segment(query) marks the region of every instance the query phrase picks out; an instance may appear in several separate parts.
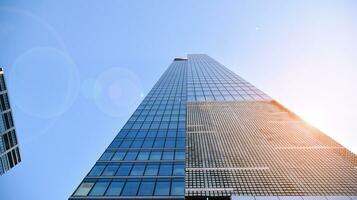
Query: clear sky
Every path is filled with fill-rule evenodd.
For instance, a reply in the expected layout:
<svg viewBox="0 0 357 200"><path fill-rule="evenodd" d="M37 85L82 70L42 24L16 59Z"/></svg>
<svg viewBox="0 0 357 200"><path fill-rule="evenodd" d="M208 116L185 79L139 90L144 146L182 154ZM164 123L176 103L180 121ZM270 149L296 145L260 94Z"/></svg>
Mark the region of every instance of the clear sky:
<svg viewBox="0 0 357 200"><path fill-rule="evenodd" d="M356 82L357 66L357 1L325 0L237 1L206 1L144 1L140 2L115 0L92 1L84 0L69 1L2 0L0 4L0 64L5 70L22 157L20 164L0 178L0 200L44 199L61 200L68 198L146 94L175 57L193 53L205 53L211 56L347 147L357 154L357 86Z"/></svg>

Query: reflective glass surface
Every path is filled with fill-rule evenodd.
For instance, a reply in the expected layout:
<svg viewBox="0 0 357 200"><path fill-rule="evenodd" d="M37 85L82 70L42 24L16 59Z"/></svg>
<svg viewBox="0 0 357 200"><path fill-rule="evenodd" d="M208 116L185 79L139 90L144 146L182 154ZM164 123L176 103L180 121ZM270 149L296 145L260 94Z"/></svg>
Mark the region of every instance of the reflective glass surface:
<svg viewBox="0 0 357 200"><path fill-rule="evenodd" d="M89 198L92 196L140 196L144 197L153 196L184 196L184 191L182 188L184 181L186 122L186 84L187 62L183 61L174 61L163 75L126 123L86 177L84 181L90 182L83 186L79 186L73 197Z"/></svg>

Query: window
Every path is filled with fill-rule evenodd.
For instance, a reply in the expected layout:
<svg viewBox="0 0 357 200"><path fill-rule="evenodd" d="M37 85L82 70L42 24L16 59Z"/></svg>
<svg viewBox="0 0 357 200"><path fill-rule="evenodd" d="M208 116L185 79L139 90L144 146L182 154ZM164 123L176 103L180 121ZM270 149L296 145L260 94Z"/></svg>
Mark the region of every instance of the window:
<svg viewBox="0 0 357 200"><path fill-rule="evenodd" d="M185 131L179 131L178 133L178 137L185 137L185 133L186 135ZM185 119L185 118L184 117L184 119Z"/></svg>
<svg viewBox="0 0 357 200"><path fill-rule="evenodd" d="M153 141L154 143L153 139L146 139L142 147L143 148L151 148L153 145Z"/></svg>
<svg viewBox="0 0 357 200"><path fill-rule="evenodd" d="M164 140L161 138L157 138L155 141L154 145L152 146L155 148L163 148L164 146Z"/></svg>
<svg viewBox="0 0 357 200"><path fill-rule="evenodd" d="M169 129L176 129L178 125L178 123L176 122L171 121L169 125ZM178 111L173 111L172 114L178 114Z"/></svg>
<svg viewBox="0 0 357 200"><path fill-rule="evenodd" d="M162 160L173 160L174 156L174 152L172 151L164 151L163 153Z"/></svg>
<svg viewBox="0 0 357 200"><path fill-rule="evenodd" d="M152 151L150 155L150 160L160 160L161 158L161 153L163 152L159 151Z"/></svg>
<svg viewBox="0 0 357 200"><path fill-rule="evenodd" d="M171 176L172 172L172 165L168 165L164 164L160 166L159 175L162 176Z"/></svg>
<svg viewBox="0 0 357 200"><path fill-rule="evenodd" d="M127 130L124 130L122 129L117 136L117 137L121 137L122 138L126 136L127 134Z"/></svg>
<svg viewBox="0 0 357 200"><path fill-rule="evenodd" d="M175 176L184 175L185 172L184 169L185 168L184 165L176 165L178 164L174 165L173 175Z"/></svg>
<svg viewBox="0 0 357 200"><path fill-rule="evenodd" d="M184 195L184 181L173 181L171 187L171 195Z"/></svg>
<svg viewBox="0 0 357 200"><path fill-rule="evenodd" d="M127 152L126 156L124 160L135 160L138 153L138 151L128 151L128 154Z"/></svg>
<svg viewBox="0 0 357 200"><path fill-rule="evenodd" d="M109 148L119 148L117 147L121 144L119 142L114 140L110 145Z"/></svg>
<svg viewBox="0 0 357 200"><path fill-rule="evenodd" d="M123 196L135 196L137 192L140 182L138 181L129 181L131 182L126 182L125 186L122 193Z"/></svg>
<svg viewBox="0 0 357 200"><path fill-rule="evenodd" d="M176 131L174 130L169 130L167 136L168 137L176 137Z"/></svg>
<svg viewBox="0 0 357 200"><path fill-rule="evenodd" d="M156 176L158 172L159 165L157 164L150 164L148 165L147 166L145 171L145 175L152 176Z"/></svg>
<svg viewBox="0 0 357 200"><path fill-rule="evenodd" d="M179 138L178 140L177 138L176 144L176 148L185 148L185 142L184 138Z"/></svg>
<svg viewBox="0 0 357 200"><path fill-rule="evenodd" d="M142 146L143 142L143 140L136 140L132 143L131 148L140 148Z"/></svg>
<svg viewBox="0 0 357 200"><path fill-rule="evenodd" d="M174 148L175 146L175 140L169 139L167 139L165 143L165 148Z"/></svg>
<svg viewBox="0 0 357 200"><path fill-rule="evenodd" d="M105 192L109 184L109 182L97 182L93 188L92 189L89 195L90 196L102 196Z"/></svg>
<svg viewBox="0 0 357 200"><path fill-rule="evenodd" d="M89 176L100 176L103 171L105 167L105 165L97 165L93 167L89 174Z"/></svg>
<svg viewBox="0 0 357 200"><path fill-rule="evenodd" d="M124 185L124 182L112 182L109 187L106 193L106 196L116 196L120 195L121 192Z"/></svg>
<svg viewBox="0 0 357 200"><path fill-rule="evenodd" d="M175 158L176 160L185 159L185 152L181 151L176 151L175 154Z"/></svg>
<svg viewBox="0 0 357 200"><path fill-rule="evenodd" d="M122 164L116 174L118 176L128 176L132 167L132 165L130 164Z"/></svg>
<svg viewBox="0 0 357 200"><path fill-rule="evenodd" d="M160 122L153 122L151 125L150 129L158 129L160 124L158 123Z"/></svg>
<svg viewBox="0 0 357 200"><path fill-rule="evenodd" d="M156 138L157 137L166 137L166 131L158 131Z"/></svg>
<svg viewBox="0 0 357 200"><path fill-rule="evenodd" d="M111 160L111 156L112 157L114 153L112 152L107 152L103 153L103 154L100 159L101 160Z"/></svg>
<svg viewBox="0 0 357 200"><path fill-rule="evenodd" d="M135 176L142 176L144 172L145 166L144 164L135 164L132 170L131 171L130 175Z"/></svg>
<svg viewBox="0 0 357 200"><path fill-rule="evenodd" d="M164 196L169 195L170 189L170 182L168 181L164 181L162 182L157 182L156 184L155 191L155 195L162 196Z"/></svg>
<svg viewBox="0 0 357 200"><path fill-rule="evenodd" d="M124 157L126 153L125 151L117 151L114 155L112 159L113 160L123 160Z"/></svg>
<svg viewBox="0 0 357 200"><path fill-rule="evenodd" d="M147 132L145 131L139 131L136 137L139 138L144 138L146 136Z"/></svg>
<svg viewBox="0 0 357 200"><path fill-rule="evenodd" d="M92 182L83 182L76 191L74 195L75 196L87 196L92 187L93 187L94 183Z"/></svg>
<svg viewBox="0 0 357 200"><path fill-rule="evenodd" d="M149 131L147 137L156 137L157 132L155 131Z"/></svg>
<svg viewBox="0 0 357 200"><path fill-rule="evenodd" d="M116 172L119 166L117 165L108 165L105 169L102 175L105 176L113 176Z"/></svg>
<svg viewBox="0 0 357 200"><path fill-rule="evenodd" d="M136 134L137 134L136 130L131 130L126 137L129 138L135 138ZM141 125L142 124L136 123L135 123L132 128L133 129L135 129L134 126L137 127Z"/></svg>
<svg viewBox="0 0 357 200"><path fill-rule="evenodd" d="M137 159L138 160L148 160L150 152L151 151L141 151L138 156Z"/></svg>
<svg viewBox="0 0 357 200"><path fill-rule="evenodd" d="M147 182L142 182L139 189L138 195L147 196L151 196L153 193L155 185L155 182L151 181Z"/></svg>
<svg viewBox="0 0 357 200"><path fill-rule="evenodd" d="M132 140L124 140L120 146L120 148L129 148L129 147L132 142Z"/></svg>

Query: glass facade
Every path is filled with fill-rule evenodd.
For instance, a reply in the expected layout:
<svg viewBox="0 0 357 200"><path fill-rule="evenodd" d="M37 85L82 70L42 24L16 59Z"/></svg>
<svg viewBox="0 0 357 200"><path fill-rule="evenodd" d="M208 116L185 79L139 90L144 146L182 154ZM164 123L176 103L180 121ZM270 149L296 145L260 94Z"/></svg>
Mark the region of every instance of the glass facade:
<svg viewBox="0 0 357 200"><path fill-rule="evenodd" d="M270 97L216 61L204 54L194 54L184 58L176 58L142 102L69 199L231 199L305 199L306 195L325 199L348 198L353 199L357 193L356 156L324 134L310 126Z"/></svg>
<svg viewBox="0 0 357 200"><path fill-rule="evenodd" d="M206 55L196 54L194 55L188 55L187 66L187 92L188 102L203 101L231 101L254 100L271 100L268 96L240 77L213 59Z"/></svg>
<svg viewBox="0 0 357 200"><path fill-rule="evenodd" d="M21 161L16 134L15 128L12 116L11 109L8 97L8 94L5 82L4 74L2 69L0 67L0 175L4 174L4 173L12 168L16 165Z"/></svg>
<svg viewBox="0 0 357 200"><path fill-rule="evenodd" d="M185 184L184 180L185 174L186 120L187 76L186 78L187 69L185 60L178 60L173 62L136 110L88 174L72 196L71 199L92 199L97 197L118 198L137 198L145 199L156 198L183 199Z"/></svg>

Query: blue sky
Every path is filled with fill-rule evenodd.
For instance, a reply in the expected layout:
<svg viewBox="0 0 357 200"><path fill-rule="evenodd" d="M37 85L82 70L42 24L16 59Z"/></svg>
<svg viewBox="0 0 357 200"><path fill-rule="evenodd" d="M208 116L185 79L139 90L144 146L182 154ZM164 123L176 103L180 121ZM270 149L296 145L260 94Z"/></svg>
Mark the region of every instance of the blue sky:
<svg viewBox="0 0 357 200"><path fill-rule="evenodd" d="M140 2L115 0L109 1L35 1L6 0L0 2L0 64L5 70L23 162L0 178L0 199L12 200L25 199L43 199L60 200L67 199L149 90L175 57L193 53L206 53L225 65L356 153L357 145L356 123L357 119L357 85L355 79L357 72L357 1L330 1L326 0L316 1L251 1L144 1Z"/></svg>

